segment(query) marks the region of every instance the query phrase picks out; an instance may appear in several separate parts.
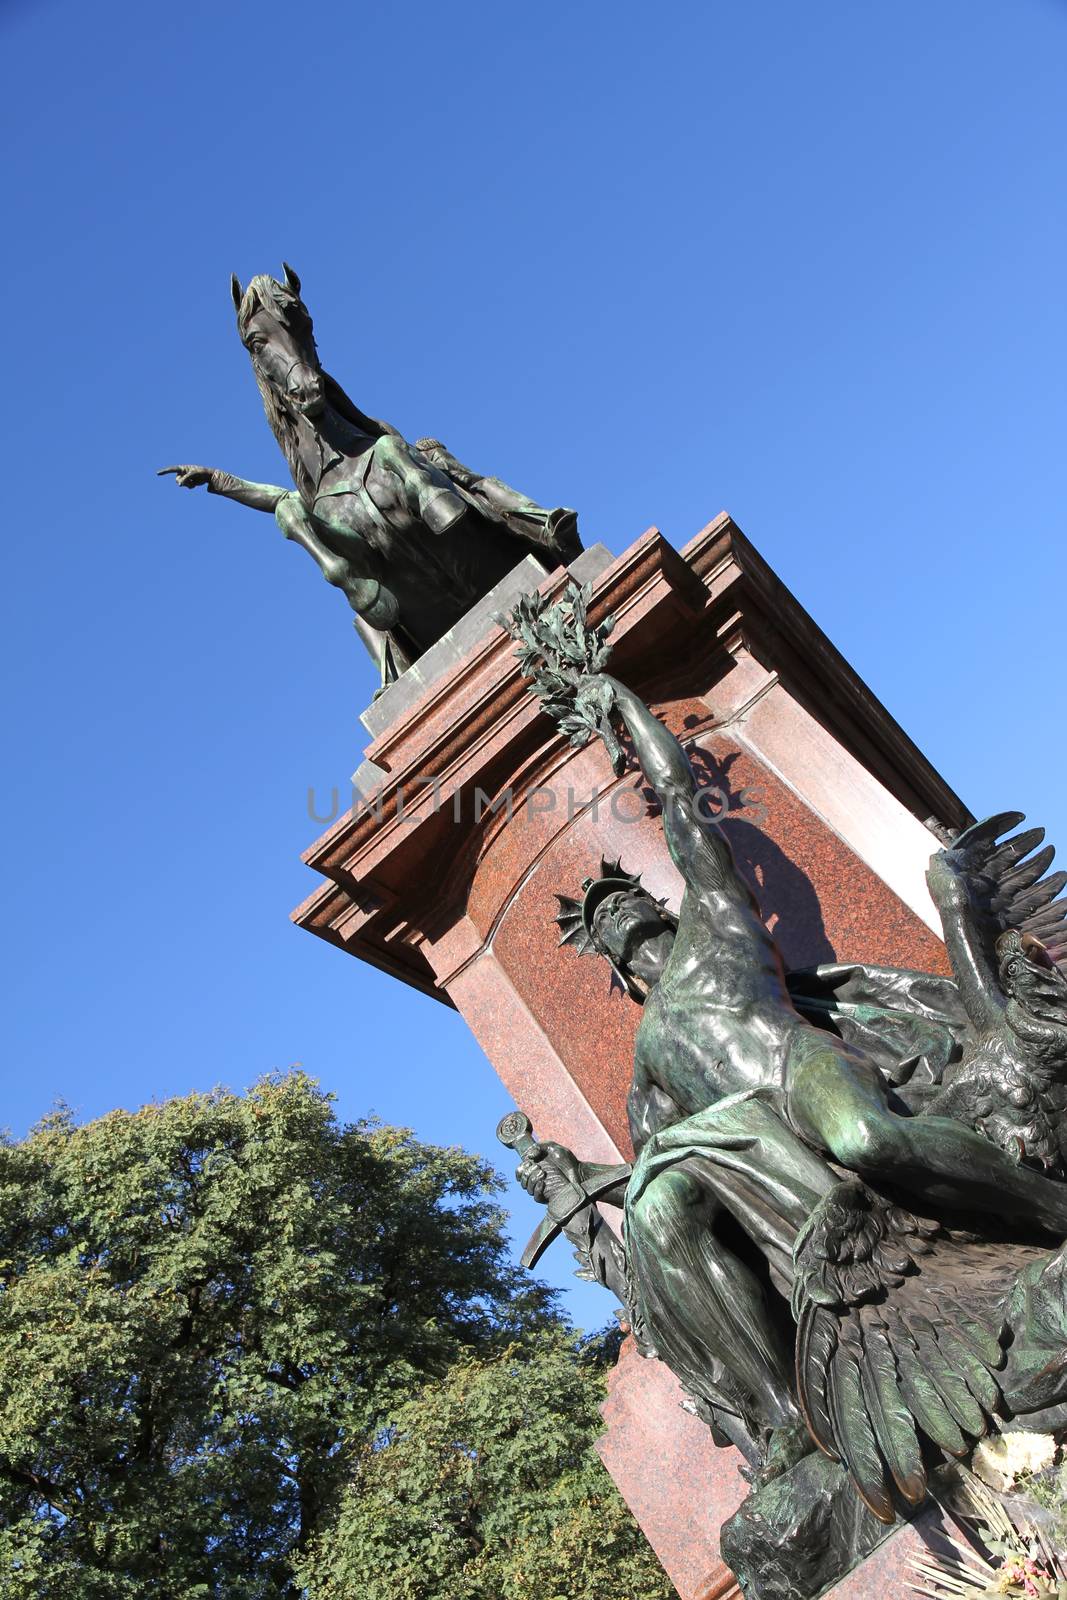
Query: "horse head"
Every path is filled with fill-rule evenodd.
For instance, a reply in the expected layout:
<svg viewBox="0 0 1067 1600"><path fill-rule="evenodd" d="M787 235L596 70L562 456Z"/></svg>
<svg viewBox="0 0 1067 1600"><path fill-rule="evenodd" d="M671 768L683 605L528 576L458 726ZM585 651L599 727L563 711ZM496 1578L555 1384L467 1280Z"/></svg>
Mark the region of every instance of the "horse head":
<svg viewBox="0 0 1067 1600"><path fill-rule="evenodd" d="M236 312L239 336L250 354L260 387L286 409L312 418L320 413L325 403L325 383L314 340L312 320L300 297L300 280L287 263L283 264L284 284L265 274L254 277L244 291L235 275L231 277L231 291Z"/></svg>

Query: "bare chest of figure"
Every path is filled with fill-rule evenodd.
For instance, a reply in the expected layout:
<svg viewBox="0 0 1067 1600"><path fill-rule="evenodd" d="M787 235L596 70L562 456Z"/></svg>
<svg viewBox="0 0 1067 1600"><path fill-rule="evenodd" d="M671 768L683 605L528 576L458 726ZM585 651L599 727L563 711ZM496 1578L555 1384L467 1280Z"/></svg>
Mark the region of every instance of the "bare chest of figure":
<svg viewBox="0 0 1067 1600"><path fill-rule="evenodd" d="M779 1089L783 1082L787 1035L792 1032L789 1021L776 1010L770 1017L748 1003L729 1009L696 996L656 996L647 1003L635 1047L635 1056L641 1074L657 1083L687 1115L705 1109L728 1096L752 1089Z"/></svg>
<svg viewBox="0 0 1067 1600"><path fill-rule="evenodd" d="M704 936L690 942L682 930L665 972L646 1002L634 1051L639 1072L653 1079L687 1114L699 1111L732 1094L754 1089L781 1089L792 1036L805 1025L791 1004L773 943L760 926L748 939L714 941Z"/></svg>

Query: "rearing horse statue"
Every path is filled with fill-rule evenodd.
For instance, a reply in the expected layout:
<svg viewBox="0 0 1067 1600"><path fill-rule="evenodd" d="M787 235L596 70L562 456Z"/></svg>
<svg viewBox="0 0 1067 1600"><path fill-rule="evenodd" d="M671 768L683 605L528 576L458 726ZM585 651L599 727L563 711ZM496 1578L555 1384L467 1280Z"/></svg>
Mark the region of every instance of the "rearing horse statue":
<svg viewBox="0 0 1067 1600"><path fill-rule="evenodd" d="M285 536L306 548L329 583L342 590L355 614L355 626L378 665L384 686L436 641L526 554L534 554L551 568L570 562L581 550L576 513L566 508L547 510L495 478L478 475L462 465L435 439L421 439L412 447L395 428L362 412L321 366L298 276L286 263L283 282L257 275L243 291L236 275L230 279L239 335L250 357L269 423L287 460L296 490L254 483L213 468L185 464L163 468L185 489L207 484L209 491L274 515Z"/></svg>

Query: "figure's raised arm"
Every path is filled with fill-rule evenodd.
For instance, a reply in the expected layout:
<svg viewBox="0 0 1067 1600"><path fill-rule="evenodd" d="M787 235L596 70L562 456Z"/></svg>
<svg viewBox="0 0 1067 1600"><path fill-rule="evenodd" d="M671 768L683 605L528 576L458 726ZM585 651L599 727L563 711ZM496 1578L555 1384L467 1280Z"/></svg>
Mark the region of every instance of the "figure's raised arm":
<svg viewBox="0 0 1067 1600"><path fill-rule="evenodd" d="M639 697L613 677L603 673L602 680L610 689L613 708L627 729L642 770L661 803L664 834L673 861L689 886L719 890L738 887L747 897L748 891L738 876L732 852L719 826L701 812L700 786L689 760L676 737L659 721Z"/></svg>
<svg viewBox="0 0 1067 1600"><path fill-rule="evenodd" d="M593 625L587 617L591 591L573 584L561 600L551 604L538 592L522 597L510 617L499 619L519 642L518 657L545 709L575 745L582 745L595 735L603 739L616 774L625 770L625 755L614 734L613 718L620 718L629 734L642 769L661 802L665 837L671 856L689 887L717 891L734 890L748 898L750 891L738 875L730 847L716 823L701 814L699 785L680 743L632 691L604 671L610 652L607 640L612 628L611 618Z"/></svg>
<svg viewBox="0 0 1067 1600"><path fill-rule="evenodd" d="M229 498L257 510L274 513L281 500L291 492L281 487L251 482L217 469L196 465L174 465L160 469L157 475L174 474L177 486L192 489L206 484L209 492Z"/></svg>
<svg viewBox="0 0 1067 1600"><path fill-rule="evenodd" d="M635 693L609 674L601 674L599 679L611 689L612 706L626 727L646 778L664 806L670 801L691 803L699 786L688 759L678 740Z"/></svg>

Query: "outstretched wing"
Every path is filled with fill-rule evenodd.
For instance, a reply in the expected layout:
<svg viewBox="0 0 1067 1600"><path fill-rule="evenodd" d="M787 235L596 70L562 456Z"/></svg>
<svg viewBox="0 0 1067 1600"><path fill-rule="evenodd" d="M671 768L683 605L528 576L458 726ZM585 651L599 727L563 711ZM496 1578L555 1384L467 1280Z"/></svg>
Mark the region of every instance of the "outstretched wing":
<svg viewBox="0 0 1067 1600"><path fill-rule="evenodd" d="M999 935L1010 930L1037 938L1060 967L1067 972L1067 900L1062 893L1067 884L1067 871L1048 872L1056 853L1053 846L1044 844L1044 828L1030 828L1009 838L1002 837L1025 821L1023 813L1005 812L975 824L960 834L949 850L940 854L957 874L966 880L975 912L984 919L992 947Z"/></svg>
<svg viewBox="0 0 1067 1600"><path fill-rule="evenodd" d="M1001 1394L994 1373L1004 1360L998 1333L969 1302L958 1299L946 1317L951 1285L921 1270L939 1230L884 1201L856 1179L839 1183L819 1204L795 1243L793 1309L797 1322L796 1364L798 1396L813 1439L828 1456L845 1464L864 1503L885 1523L895 1520L894 1491L911 1507L920 1503L927 1492L923 1437L952 1456L962 1456L985 1431Z"/></svg>

